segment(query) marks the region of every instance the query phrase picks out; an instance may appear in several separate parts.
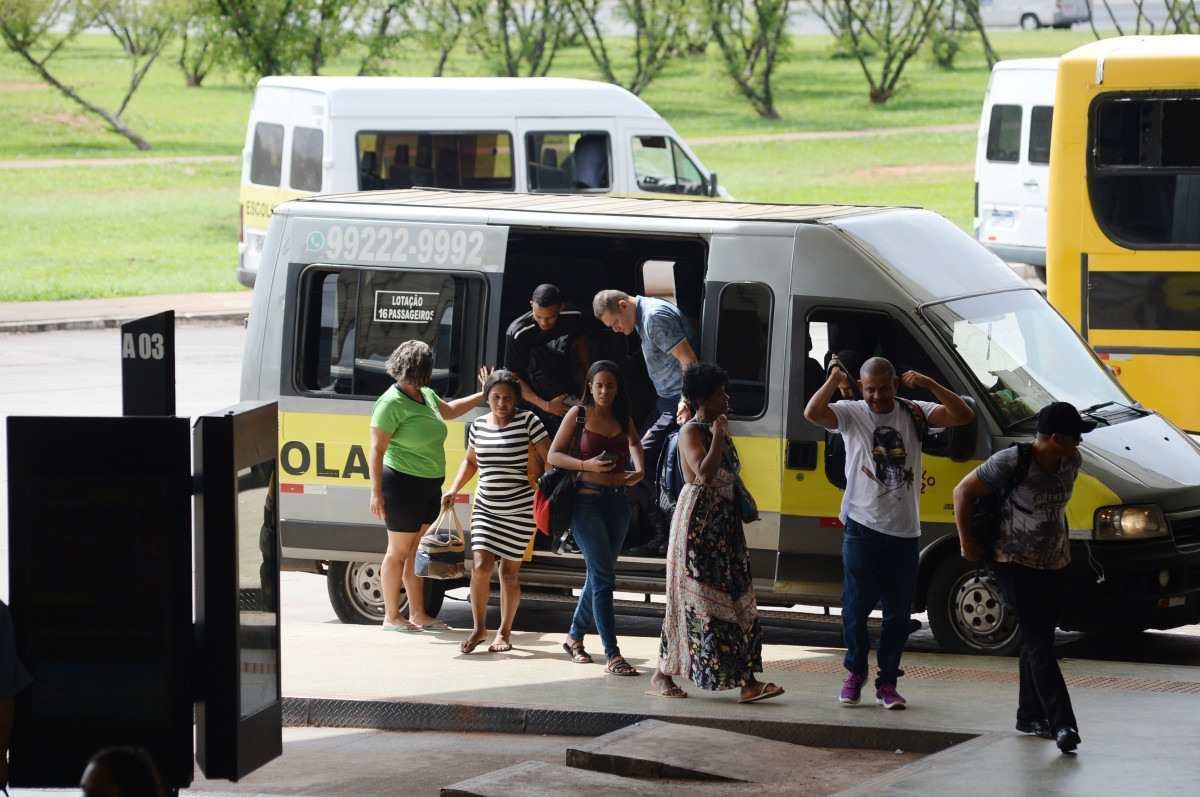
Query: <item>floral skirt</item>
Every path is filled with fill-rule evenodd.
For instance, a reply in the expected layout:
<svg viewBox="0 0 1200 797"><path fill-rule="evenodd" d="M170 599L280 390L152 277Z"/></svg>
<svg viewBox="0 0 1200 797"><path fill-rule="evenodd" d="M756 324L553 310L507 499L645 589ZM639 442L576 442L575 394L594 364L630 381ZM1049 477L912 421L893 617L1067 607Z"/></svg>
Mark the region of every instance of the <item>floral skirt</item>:
<svg viewBox="0 0 1200 797"><path fill-rule="evenodd" d="M666 607L660 645L660 671L670 676L685 676L700 688L714 691L744 686L762 667L761 655L762 637L744 532L730 489L688 484L683 487L673 516L667 559Z"/></svg>

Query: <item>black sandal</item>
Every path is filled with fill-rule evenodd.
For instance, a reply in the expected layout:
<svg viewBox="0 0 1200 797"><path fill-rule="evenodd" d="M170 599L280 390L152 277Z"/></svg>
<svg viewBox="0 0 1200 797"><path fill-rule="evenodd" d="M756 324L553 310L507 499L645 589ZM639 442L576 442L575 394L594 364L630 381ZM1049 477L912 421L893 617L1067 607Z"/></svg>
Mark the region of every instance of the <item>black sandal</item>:
<svg viewBox="0 0 1200 797"><path fill-rule="evenodd" d="M638 670L626 661L623 657L618 655L609 660L605 669L607 673L620 676L637 676L641 674Z"/></svg>
<svg viewBox="0 0 1200 797"><path fill-rule="evenodd" d="M562 647L572 662L579 664L584 664L593 663L592 657L586 652L582 641L575 641L570 643L566 642L562 643Z"/></svg>

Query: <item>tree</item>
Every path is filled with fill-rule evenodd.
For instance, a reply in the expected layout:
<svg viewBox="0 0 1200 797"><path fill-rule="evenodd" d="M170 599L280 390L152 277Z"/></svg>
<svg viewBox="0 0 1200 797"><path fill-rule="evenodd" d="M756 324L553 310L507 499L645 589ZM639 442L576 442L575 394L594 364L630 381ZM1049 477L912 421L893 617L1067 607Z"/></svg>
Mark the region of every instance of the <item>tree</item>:
<svg viewBox="0 0 1200 797"><path fill-rule="evenodd" d="M206 0L192 0L187 6L179 24L178 31L181 43L178 64L185 78L185 84L189 87L200 87L210 71L220 60L221 35L211 16L205 13L204 7Z"/></svg>
<svg viewBox="0 0 1200 797"><path fill-rule="evenodd" d="M882 105L894 96L906 65L919 50L931 31L946 0L810 0L810 4L835 37L848 36L852 50L868 82L870 102ZM867 47L875 49L879 55L875 58L868 58ZM871 61L878 61L877 73L872 71Z"/></svg>
<svg viewBox="0 0 1200 797"><path fill-rule="evenodd" d="M707 23L707 13L705 0L685 0L686 8L677 47L686 56L701 56L706 54L710 38L709 27Z"/></svg>
<svg viewBox="0 0 1200 797"><path fill-rule="evenodd" d="M468 32L472 47L487 60L496 74L508 76L543 76L547 74L568 27L569 12L565 0L462 0L461 10L469 17Z"/></svg>
<svg viewBox="0 0 1200 797"><path fill-rule="evenodd" d="M1127 31L1120 22L1109 0L1100 0L1107 15L1118 35L1190 34L1200 32L1200 4L1195 0L1163 0L1167 17L1157 26L1145 10L1146 0L1131 0L1135 11L1133 26ZM1085 0L1088 6L1090 27L1096 39L1103 38L1096 27L1094 19L1094 3L1090 0Z"/></svg>
<svg viewBox="0 0 1200 797"><path fill-rule="evenodd" d="M410 0L405 13L407 36L418 43L426 51L438 54L432 72L433 77L442 76L449 55L458 44L466 32L468 22L462 8L462 0Z"/></svg>
<svg viewBox="0 0 1200 797"><path fill-rule="evenodd" d="M579 31L584 43L605 80L624 87L635 94L640 94L661 71L671 58L687 20L688 0L617 0L616 14L631 24L634 30L633 71L626 81L618 77L602 29L600 14L610 5L602 0L566 0L570 14Z"/></svg>
<svg viewBox="0 0 1200 797"><path fill-rule="evenodd" d="M307 58L309 73L316 76L329 59L341 53L345 47L355 41L357 37L353 22L361 16L366 0L308 0L311 4L307 11L308 21L307 25L311 38L307 46Z"/></svg>
<svg viewBox="0 0 1200 797"><path fill-rule="evenodd" d="M400 27L403 22L402 10L408 3L404 0L386 0L382 2L366 4L355 24L356 29L364 31L362 43L367 51L360 63L358 75L380 74L384 67L384 63L396 48L401 38Z"/></svg>
<svg viewBox="0 0 1200 797"><path fill-rule="evenodd" d="M178 21L178 5L170 2L156 3L146 0L112 0L106 3L95 0L0 0L0 35L6 46L47 83L88 112L104 119L113 131L126 138L140 150L150 150L151 144L128 125L122 117L149 70L173 35ZM95 25L101 25L109 29L120 42L130 64L130 76L123 96L114 111L87 99L52 73L49 65L52 59L79 36L82 31Z"/></svg>
<svg viewBox="0 0 1200 797"><path fill-rule="evenodd" d="M958 0L962 5L963 10L969 20L971 25L979 34L985 57L990 70L1000 59L991 42L981 15L980 6L980 0Z"/></svg>
<svg viewBox="0 0 1200 797"><path fill-rule="evenodd" d="M706 17L709 29L721 52L726 71L759 115L768 118L780 118L775 106L771 80L776 68L785 55L789 0L706 0Z"/></svg>
<svg viewBox="0 0 1200 797"><path fill-rule="evenodd" d="M208 10L215 24L230 40L230 53L233 61L246 73L256 78L296 72L306 59L310 37L305 31L310 0L210 0Z"/></svg>

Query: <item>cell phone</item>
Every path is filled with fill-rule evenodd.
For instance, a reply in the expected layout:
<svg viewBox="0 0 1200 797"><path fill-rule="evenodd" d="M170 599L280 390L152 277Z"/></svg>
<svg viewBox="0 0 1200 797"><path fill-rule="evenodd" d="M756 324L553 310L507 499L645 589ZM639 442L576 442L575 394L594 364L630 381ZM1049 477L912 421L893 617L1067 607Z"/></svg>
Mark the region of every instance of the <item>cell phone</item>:
<svg viewBox="0 0 1200 797"><path fill-rule="evenodd" d="M615 462L618 458L611 452L606 450L601 452L598 457L601 461L608 462Z"/></svg>

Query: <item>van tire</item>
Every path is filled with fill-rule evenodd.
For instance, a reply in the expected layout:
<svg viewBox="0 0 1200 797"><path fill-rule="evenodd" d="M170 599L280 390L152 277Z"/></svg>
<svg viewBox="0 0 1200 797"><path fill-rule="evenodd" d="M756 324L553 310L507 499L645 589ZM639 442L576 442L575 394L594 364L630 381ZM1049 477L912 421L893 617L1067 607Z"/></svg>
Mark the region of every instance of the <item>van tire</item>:
<svg viewBox="0 0 1200 797"><path fill-rule="evenodd" d="M327 578L327 590L331 606L341 622L349 624L377 625L382 622L384 610L379 562L347 562L339 561L329 563ZM444 587L440 581L433 579L423 579L426 610L432 616L437 616L444 600ZM407 613L407 598L402 590L400 610L403 615Z"/></svg>
<svg viewBox="0 0 1200 797"><path fill-rule="evenodd" d="M926 605L931 630L940 647L947 652L993 655L1012 655L1020 648L1015 614L1001 602L999 587L993 576L977 564L968 562L955 554L945 556L939 563L930 582Z"/></svg>
<svg viewBox="0 0 1200 797"><path fill-rule="evenodd" d="M1040 21L1036 15L1032 13L1026 13L1021 16L1019 24L1021 29L1026 30L1035 30L1043 27Z"/></svg>

